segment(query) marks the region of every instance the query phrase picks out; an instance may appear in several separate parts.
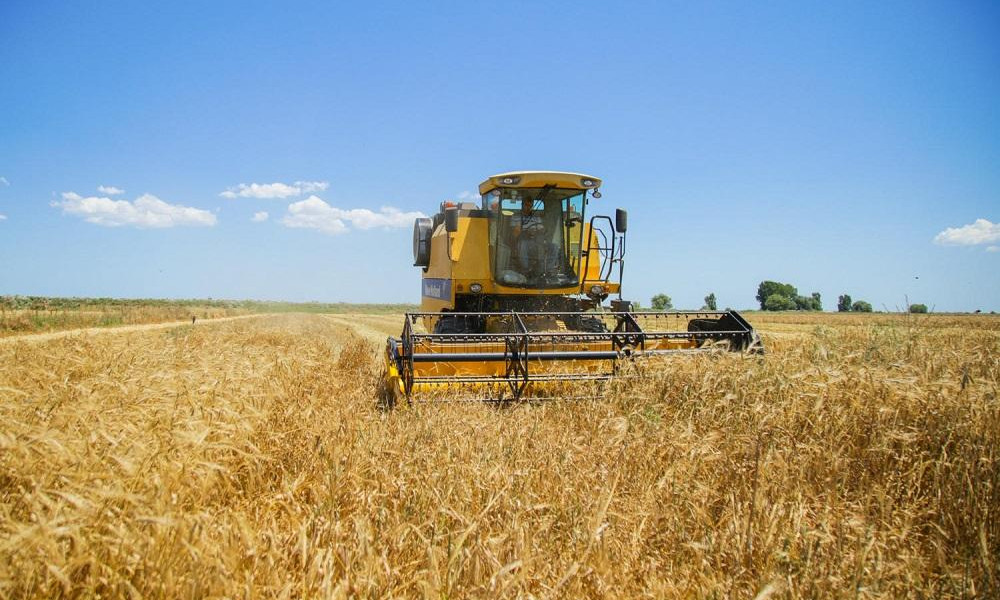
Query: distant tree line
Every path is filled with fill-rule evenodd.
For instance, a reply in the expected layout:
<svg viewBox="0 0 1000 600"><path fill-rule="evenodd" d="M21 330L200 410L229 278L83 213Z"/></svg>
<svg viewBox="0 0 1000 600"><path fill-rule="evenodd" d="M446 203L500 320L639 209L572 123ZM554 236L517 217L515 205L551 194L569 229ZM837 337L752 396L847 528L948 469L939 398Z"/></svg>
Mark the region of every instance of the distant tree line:
<svg viewBox="0 0 1000 600"><path fill-rule="evenodd" d="M797 288L791 284L772 281L762 281L759 286L756 298L760 304L761 310L772 311L803 310L810 311L822 311L821 295L816 291L809 296L799 295Z"/></svg>
<svg viewBox="0 0 1000 600"><path fill-rule="evenodd" d="M758 287L756 299L760 304L760 309L766 311L823 311L820 293L814 292L807 296L800 295L796 287L791 284L767 280L761 282ZM853 300L849 293L838 296L837 308L838 312L873 312L872 304L864 300ZM650 301L651 310L662 311L673 310L672 298L662 292L653 296ZM717 310L717 300L714 293L710 293L704 297L704 303L700 310ZM913 313L928 313L928 306L919 303L908 305L908 312ZM633 302L633 308L639 308L639 302Z"/></svg>
<svg viewBox="0 0 1000 600"><path fill-rule="evenodd" d="M850 294L844 294L838 297L838 312L872 312L872 305L866 301L862 300L852 301Z"/></svg>
<svg viewBox="0 0 1000 600"><path fill-rule="evenodd" d="M658 311L664 311L672 309L672 299L666 294L661 293L653 296L650 301L651 309Z"/></svg>
<svg viewBox="0 0 1000 600"><path fill-rule="evenodd" d="M762 310L773 311L796 310L822 310L820 294L815 292L808 296L799 295L796 287L790 284L772 281L762 281L759 286L756 298L760 303ZM873 306L865 300L853 300L849 293L838 296L837 308L838 312L873 312ZM923 304L910 304L907 309L911 313L928 313L928 307Z"/></svg>
<svg viewBox="0 0 1000 600"><path fill-rule="evenodd" d="M673 308L671 296L661 293L653 296L650 301L650 305L653 310L660 311L667 311ZM717 310L717 300L714 292L710 292L704 299L704 304L700 309L713 311ZM633 308L639 308L638 302L633 302Z"/></svg>
<svg viewBox="0 0 1000 600"><path fill-rule="evenodd" d="M250 301L201 299L164 299L148 298L144 299L97 297L92 298L70 297L57 297L10 295L2 295L0 299L0 308L15 310L78 310L96 307L113 308L158 307L203 307L226 308L241 308Z"/></svg>
<svg viewBox="0 0 1000 600"><path fill-rule="evenodd" d="M250 312L303 312L332 313L357 311L361 307L372 312L403 312L415 310L418 306L411 304L378 304L268 301L217 299L210 298L202 299L112 298L106 297L55 297L12 295L0 295L0 311L13 310L48 311L89 310L120 310L155 307L170 308L204 308L239 309Z"/></svg>

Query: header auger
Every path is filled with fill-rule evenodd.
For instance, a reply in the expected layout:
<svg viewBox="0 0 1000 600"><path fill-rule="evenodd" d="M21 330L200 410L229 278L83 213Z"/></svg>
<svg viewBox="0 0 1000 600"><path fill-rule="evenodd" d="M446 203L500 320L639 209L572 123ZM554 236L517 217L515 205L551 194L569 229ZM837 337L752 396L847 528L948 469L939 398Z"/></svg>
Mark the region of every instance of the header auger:
<svg viewBox="0 0 1000 600"><path fill-rule="evenodd" d="M482 203L444 203L433 218L415 220L413 239L414 265L422 268L422 312L407 313L401 336L387 340L386 353L387 392L407 399L459 385L474 391L473 396L496 401L538 395L537 389L559 390L576 381L607 381L616 375L623 360L725 348L732 351L761 352L760 339L746 320L734 311L636 312L621 296L627 214L619 208L614 219L600 214L585 220L589 199L600 197L598 178L577 173L524 171L494 175L479 185ZM606 308L603 303L612 294L618 295Z"/></svg>

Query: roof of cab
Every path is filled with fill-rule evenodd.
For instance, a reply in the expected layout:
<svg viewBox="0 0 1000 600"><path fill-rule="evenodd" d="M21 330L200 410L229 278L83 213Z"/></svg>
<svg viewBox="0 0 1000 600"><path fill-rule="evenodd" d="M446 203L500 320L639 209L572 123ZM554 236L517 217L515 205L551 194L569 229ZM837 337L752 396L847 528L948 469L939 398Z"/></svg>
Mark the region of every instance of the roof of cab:
<svg viewBox="0 0 1000 600"><path fill-rule="evenodd" d="M548 185L554 185L559 188L580 189L594 189L600 186L603 181L599 178L581 173L550 171L514 171L494 175L488 178L479 185L479 194L485 194L496 188L533 188ZM502 182L506 178L514 179L512 182ZM585 185L584 181L591 181L591 185Z"/></svg>

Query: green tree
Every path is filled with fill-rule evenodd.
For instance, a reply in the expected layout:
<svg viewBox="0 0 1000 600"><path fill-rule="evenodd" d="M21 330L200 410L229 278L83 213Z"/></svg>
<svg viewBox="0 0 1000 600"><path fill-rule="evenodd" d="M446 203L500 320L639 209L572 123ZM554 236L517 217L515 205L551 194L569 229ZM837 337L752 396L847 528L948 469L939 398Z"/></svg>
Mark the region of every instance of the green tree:
<svg viewBox="0 0 1000 600"><path fill-rule="evenodd" d="M909 307L909 313L927 313L929 308L924 304L911 304Z"/></svg>
<svg viewBox="0 0 1000 600"><path fill-rule="evenodd" d="M839 296L837 308L839 312L847 312L852 310L852 300L850 294L844 294Z"/></svg>
<svg viewBox="0 0 1000 600"><path fill-rule="evenodd" d="M793 285L772 281L762 281L759 285L756 297L761 306L761 310L768 310L765 305L767 300L771 296L776 294L792 300L798 296L797 290Z"/></svg>
<svg viewBox="0 0 1000 600"><path fill-rule="evenodd" d="M711 293L704 298L705 307L709 310L713 311L717 310L717 302L716 297L714 293Z"/></svg>
<svg viewBox="0 0 1000 600"><path fill-rule="evenodd" d="M670 297L662 293L656 295L651 298L651 306L653 310L662 311L668 310L672 308L672 301Z"/></svg>
<svg viewBox="0 0 1000 600"><path fill-rule="evenodd" d="M823 310L819 293L814 293L810 296L797 296L789 298L798 310L813 311L818 311Z"/></svg>
<svg viewBox="0 0 1000 600"><path fill-rule="evenodd" d="M872 305L864 300L858 300L853 303L850 310L857 312L872 312Z"/></svg>
<svg viewBox="0 0 1000 600"><path fill-rule="evenodd" d="M763 306L764 310L773 311L795 310L797 307L795 300L779 293L774 293L766 299Z"/></svg>

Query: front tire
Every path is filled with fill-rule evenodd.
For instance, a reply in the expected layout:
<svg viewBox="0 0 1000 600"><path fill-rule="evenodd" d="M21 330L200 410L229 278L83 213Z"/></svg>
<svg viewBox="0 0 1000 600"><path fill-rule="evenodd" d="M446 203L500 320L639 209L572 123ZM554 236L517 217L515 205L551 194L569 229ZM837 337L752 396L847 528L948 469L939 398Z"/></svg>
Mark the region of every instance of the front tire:
<svg viewBox="0 0 1000 600"><path fill-rule="evenodd" d="M607 333L609 330L603 320L597 317L590 317L578 316L566 324L572 329L580 332L591 333Z"/></svg>
<svg viewBox="0 0 1000 600"><path fill-rule="evenodd" d="M480 333L484 332L484 327L483 320L479 317L441 315L435 324L434 329L434 334L463 334Z"/></svg>

